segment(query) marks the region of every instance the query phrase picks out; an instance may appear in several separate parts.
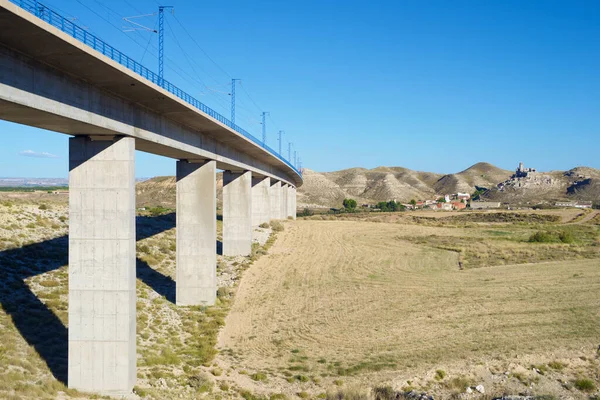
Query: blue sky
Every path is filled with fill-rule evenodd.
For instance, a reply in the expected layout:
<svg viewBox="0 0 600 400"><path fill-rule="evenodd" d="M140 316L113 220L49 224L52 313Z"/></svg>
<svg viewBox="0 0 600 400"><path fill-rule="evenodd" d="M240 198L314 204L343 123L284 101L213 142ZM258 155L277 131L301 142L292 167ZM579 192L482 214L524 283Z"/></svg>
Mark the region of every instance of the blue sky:
<svg viewBox="0 0 600 400"><path fill-rule="evenodd" d="M600 1L585 1L340 1L212 1L173 0L175 15L167 15L165 76L170 80L228 117L230 78L242 78L242 85L237 92L237 123L260 137L260 111L272 113L267 121L268 143L277 149L276 132L282 128L299 153L305 167L323 172L353 167L401 166L413 169L445 173L459 171L479 161L487 161L506 169L514 169L519 161L542 170L567 169L580 165L600 167ZM78 23L156 71L157 35L146 32L123 32L124 17L156 12L157 1L127 0L51 0L45 3L76 19ZM4 134L0 155L0 176L66 177L68 173L67 136L0 121L0 131ZM137 177L175 174L175 161L137 152ZM156 15L135 20L154 28Z"/></svg>

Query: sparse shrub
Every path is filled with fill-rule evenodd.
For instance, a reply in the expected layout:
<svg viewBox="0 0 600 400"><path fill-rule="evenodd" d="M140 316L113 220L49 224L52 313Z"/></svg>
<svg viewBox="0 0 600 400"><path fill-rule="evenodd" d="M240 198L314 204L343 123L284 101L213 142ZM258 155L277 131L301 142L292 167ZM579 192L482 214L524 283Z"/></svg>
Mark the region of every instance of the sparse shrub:
<svg viewBox="0 0 600 400"><path fill-rule="evenodd" d="M287 396L285 394L281 393L270 394L269 400L283 400L287 399Z"/></svg>
<svg viewBox="0 0 600 400"><path fill-rule="evenodd" d="M283 224L279 221L272 221L271 223L271 227L274 232L280 232L284 230L284 228Z"/></svg>
<svg viewBox="0 0 600 400"><path fill-rule="evenodd" d="M225 299L230 297L231 295L231 289L227 287L219 287L217 290L217 297L220 299Z"/></svg>
<svg viewBox="0 0 600 400"><path fill-rule="evenodd" d="M213 383L209 377L205 374L198 374L188 378L188 385L193 388L200 392L207 392L212 389Z"/></svg>
<svg viewBox="0 0 600 400"><path fill-rule="evenodd" d="M262 228L266 229L270 227L269 223L265 222L262 223L258 226L261 228Z"/></svg>
<svg viewBox="0 0 600 400"><path fill-rule="evenodd" d="M302 392L297 393L297 396L303 399L306 399L310 397L310 395L306 392L302 391Z"/></svg>
<svg viewBox="0 0 600 400"><path fill-rule="evenodd" d="M223 391L228 391L230 388L229 384L228 384L225 382L221 382L219 386L219 388Z"/></svg>
<svg viewBox="0 0 600 400"><path fill-rule="evenodd" d="M566 366L565 364L559 361L553 361L547 364L551 368L559 371L565 368Z"/></svg>
<svg viewBox="0 0 600 400"><path fill-rule="evenodd" d="M443 380L446 376L446 372L444 370L438 369L437 371L436 369L435 378L437 380Z"/></svg>
<svg viewBox="0 0 600 400"><path fill-rule="evenodd" d="M562 243L565 243L570 244L574 242L574 237L572 233L568 231L564 231L559 234L559 238Z"/></svg>
<svg viewBox="0 0 600 400"><path fill-rule="evenodd" d="M448 387L455 390L460 392L464 392L467 388L471 386L471 384L470 380L465 377L456 377L452 379L445 385Z"/></svg>
<svg viewBox="0 0 600 400"><path fill-rule="evenodd" d="M210 370L211 374L215 376L221 376L223 372L221 368L217 367L214 368Z"/></svg>
<svg viewBox="0 0 600 400"><path fill-rule="evenodd" d="M381 387L374 387L373 389L373 393L375 400L395 400L397 397L397 393L393 389L391 386L385 386Z"/></svg>
<svg viewBox="0 0 600 400"><path fill-rule="evenodd" d="M45 287L56 287L60 285L60 284L58 281L54 280L44 280L39 282L39 285Z"/></svg>
<svg viewBox="0 0 600 400"><path fill-rule="evenodd" d="M369 400L369 394L359 388L351 387L352 388L339 389L335 392L327 393L327 400Z"/></svg>
<svg viewBox="0 0 600 400"><path fill-rule="evenodd" d="M597 388L596 387L593 381L589 379L578 379L573 382L573 383L576 388L581 391L587 392L591 392L595 390Z"/></svg>
<svg viewBox="0 0 600 400"><path fill-rule="evenodd" d="M297 375L293 377L297 380L297 381L305 383L306 382L310 381L310 380L307 376L303 375Z"/></svg>
<svg viewBox="0 0 600 400"><path fill-rule="evenodd" d="M243 390L239 392L241 397L245 399L246 400L267 400L266 396L260 396L256 395L251 392L247 390Z"/></svg>
<svg viewBox="0 0 600 400"><path fill-rule="evenodd" d="M267 380L267 376L265 373L261 372L256 372L249 377L255 381L265 381Z"/></svg>
<svg viewBox="0 0 600 400"><path fill-rule="evenodd" d="M41 204L38 208L41 210L47 210L50 208L45 204Z"/></svg>
<svg viewBox="0 0 600 400"><path fill-rule="evenodd" d="M342 380L334 380L333 383L337 386L342 386L344 383L344 381Z"/></svg>
<svg viewBox="0 0 600 400"><path fill-rule="evenodd" d="M314 214L314 212L308 208L304 208L302 212L298 215L301 217L306 217L313 216Z"/></svg>
<svg viewBox="0 0 600 400"><path fill-rule="evenodd" d="M149 393L145 390L137 386L136 385L133 389L134 393L140 397L143 398L147 396L148 394Z"/></svg>
<svg viewBox="0 0 600 400"><path fill-rule="evenodd" d="M555 238L550 232L542 231L538 231L530 236L529 241L529 242L536 243L550 243L555 242Z"/></svg>

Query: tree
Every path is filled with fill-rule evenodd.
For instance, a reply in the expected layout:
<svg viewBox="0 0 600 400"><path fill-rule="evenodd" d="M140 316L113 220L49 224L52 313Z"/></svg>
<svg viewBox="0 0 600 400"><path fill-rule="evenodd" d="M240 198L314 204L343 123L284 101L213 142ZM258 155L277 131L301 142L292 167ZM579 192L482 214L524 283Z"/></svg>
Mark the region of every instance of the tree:
<svg viewBox="0 0 600 400"><path fill-rule="evenodd" d="M356 200L347 198L343 200L343 205L346 209L350 210L354 210L357 206L357 204Z"/></svg>
<svg viewBox="0 0 600 400"><path fill-rule="evenodd" d="M446 203L446 199L444 197L440 197L437 201L437 203Z"/></svg>
<svg viewBox="0 0 600 400"><path fill-rule="evenodd" d="M387 212L404 211L406 209L403 205L392 200L392 201L385 202L381 202L377 203L376 208L378 208L382 211Z"/></svg>
<svg viewBox="0 0 600 400"><path fill-rule="evenodd" d="M476 191L471 195L471 200L479 200L480 196L484 193L485 193L487 189L482 187L476 187Z"/></svg>
<svg viewBox="0 0 600 400"><path fill-rule="evenodd" d="M416 208L416 205L417 203L415 199L411 199L410 202L410 204L414 207L412 208Z"/></svg>

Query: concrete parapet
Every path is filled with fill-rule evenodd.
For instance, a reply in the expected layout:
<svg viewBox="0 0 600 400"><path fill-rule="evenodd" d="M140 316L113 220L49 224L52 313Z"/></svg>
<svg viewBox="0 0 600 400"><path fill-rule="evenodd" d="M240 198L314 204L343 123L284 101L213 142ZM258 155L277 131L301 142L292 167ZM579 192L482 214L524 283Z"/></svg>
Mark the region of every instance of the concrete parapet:
<svg viewBox="0 0 600 400"><path fill-rule="evenodd" d="M178 161L176 170L177 178L177 195L176 234L177 242L176 251L177 255L176 264L176 305L215 305L217 285L216 276L216 161L209 161L203 164L184 161Z"/></svg>
<svg viewBox="0 0 600 400"><path fill-rule="evenodd" d="M86 137L81 136L69 139L69 217L69 313L68 386L78 390L116 395L130 394L136 381L136 280L135 183L134 164L135 138L123 138L113 140L93 141Z"/></svg>
<svg viewBox="0 0 600 400"><path fill-rule="evenodd" d="M252 226L258 226L263 223L268 223L270 220L270 178L268 177L263 178L259 177L252 177Z"/></svg>
<svg viewBox="0 0 600 400"><path fill-rule="evenodd" d="M252 235L252 173L248 171L241 173L226 171L223 172L223 256L249 255L251 253Z"/></svg>

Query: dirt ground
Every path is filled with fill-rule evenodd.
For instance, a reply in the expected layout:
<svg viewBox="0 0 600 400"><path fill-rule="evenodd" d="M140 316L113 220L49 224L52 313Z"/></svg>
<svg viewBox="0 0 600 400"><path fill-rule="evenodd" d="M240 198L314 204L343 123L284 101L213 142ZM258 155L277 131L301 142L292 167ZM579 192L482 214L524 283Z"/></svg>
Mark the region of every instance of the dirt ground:
<svg viewBox="0 0 600 400"><path fill-rule="evenodd" d="M244 275L233 307L220 334L218 364L228 371L225 379L258 393L281 392L289 396L302 392L315 396L335 386L388 384L399 390L424 390L444 398L464 392L465 386L484 384L487 394L517 393L553 395L557 398L588 398L589 394L574 388L571 382L580 378L591 378L597 386L600 369L596 356L600 339L600 261L596 259L525 264L458 270L456 253L397 240L397 236L420 235L424 228L418 225L341 221L299 221L289 224L267 255L254 264ZM266 379L256 379L256 373L264 374Z"/></svg>

